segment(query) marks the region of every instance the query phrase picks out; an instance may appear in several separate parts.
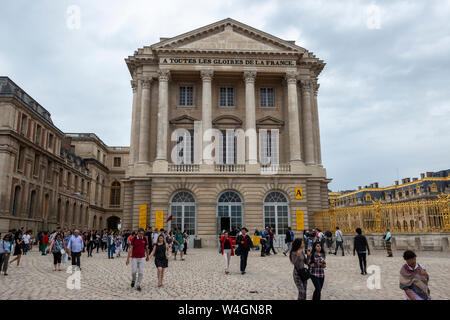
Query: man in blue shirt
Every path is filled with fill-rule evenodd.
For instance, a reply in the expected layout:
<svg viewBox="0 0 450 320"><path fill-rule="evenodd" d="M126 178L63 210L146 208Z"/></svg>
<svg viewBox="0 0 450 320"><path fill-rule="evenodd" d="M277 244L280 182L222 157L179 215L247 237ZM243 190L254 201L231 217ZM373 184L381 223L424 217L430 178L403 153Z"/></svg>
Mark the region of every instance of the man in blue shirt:
<svg viewBox="0 0 450 320"><path fill-rule="evenodd" d="M80 265L80 261L81 251L83 250L84 246L84 242L82 238L79 234L79 230L75 230L73 235L70 238L68 246L69 254L71 254L72 260L72 268L76 265L79 269L80 270L81 270Z"/></svg>

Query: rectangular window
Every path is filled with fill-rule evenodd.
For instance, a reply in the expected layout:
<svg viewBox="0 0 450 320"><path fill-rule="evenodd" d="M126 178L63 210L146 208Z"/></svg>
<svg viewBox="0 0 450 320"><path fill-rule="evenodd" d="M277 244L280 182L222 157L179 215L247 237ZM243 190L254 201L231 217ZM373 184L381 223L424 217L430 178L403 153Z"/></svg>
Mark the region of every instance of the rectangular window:
<svg viewBox="0 0 450 320"><path fill-rule="evenodd" d="M38 176L39 174L40 159L39 155L35 155L33 171L33 176Z"/></svg>
<svg viewBox="0 0 450 320"><path fill-rule="evenodd" d="M19 170L23 170L24 166L24 156L25 148L21 146L19 146L19 150L17 160L17 169Z"/></svg>
<svg viewBox="0 0 450 320"><path fill-rule="evenodd" d="M194 130L180 130L177 134L177 142L176 149L178 157L178 164L192 164L194 161Z"/></svg>
<svg viewBox="0 0 450 320"><path fill-rule="evenodd" d="M52 180L52 161L48 160L47 165L47 170L46 179L48 180Z"/></svg>
<svg viewBox="0 0 450 320"><path fill-rule="evenodd" d="M260 163L264 165L279 164L279 129L273 129L269 130L265 129L260 129L259 132L260 159Z"/></svg>
<svg viewBox="0 0 450 320"><path fill-rule="evenodd" d="M237 138L235 134L235 129L228 129L226 130L221 130L221 137L219 140L218 154L219 158L219 164L237 164L237 154L236 150L237 144Z"/></svg>
<svg viewBox="0 0 450 320"><path fill-rule="evenodd" d="M234 88L232 87L220 87L219 92L220 97L219 95L220 105L222 107L232 107L235 105L234 102Z"/></svg>
<svg viewBox="0 0 450 320"><path fill-rule="evenodd" d="M20 134L24 136L26 133L27 117L26 115L22 115L20 129Z"/></svg>
<svg viewBox="0 0 450 320"><path fill-rule="evenodd" d="M54 138L53 134L49 134L48 142L47 144L47 148L52 148L53 146L53 138Z"/></svg>
<svg viewBox="0 0 450 320"><path fill-rule="evenodd" d="M273 107L275 106L274 101L274 89L272 88L260 88L260 106L263 107Z"/></svg>
<svg viewBox="0 0 450 320"><path fill-rule="evenodd" d="M37 125L35 139L35 143L39 145L40 145L41 131L42 130L40 125Z"/></svg>
<svg viewBox="0 0 450 320"><path fill-rule="evenodd" d="M121 158L119 157L114 157L114 167L121 167Z"/></svg>
<svg viewBox="0 0 450 320"><path fill-rule="evenodd" d="M179 89L179 105L182 106L193 106L193 96L194 90L193 86L180 86Z"/></svg>

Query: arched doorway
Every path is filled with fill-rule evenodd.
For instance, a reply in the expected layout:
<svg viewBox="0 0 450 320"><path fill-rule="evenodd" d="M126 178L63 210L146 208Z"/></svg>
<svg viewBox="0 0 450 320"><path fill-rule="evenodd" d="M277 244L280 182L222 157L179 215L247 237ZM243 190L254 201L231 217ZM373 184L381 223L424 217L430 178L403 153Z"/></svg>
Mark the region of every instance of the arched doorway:
<svg viewBox="0 0 450 320"><path fill-rule="evenodd" d="M118 230L119 224L120 222L120 218L116 216L110 216L112 217L107 218L107 229L110 230Z"/></svg>
<svg viewBox="0 0 450 320"><path fill-rule="evenodd" d="M172 197L170 203L170 215L172 215L171 228L172 230L180 228L182 232L186 232L190 235L196 235L196 202L195 198L191 192L185 191L177 191Z"/></svg>
<svg viewBox="0 0 450 320"><path fill-rule="evenodd" d="M288 200L286 196L282 193L278 191L270 191L264 199L264 206L263 210L264 214L264 227L268 226L272 227L275 231L275 235L285 235L286 232L289 225L289 211Z"/></svg>
<svg viewBox="0 0 450 320"><path fill-rule="evenodd" d="M241 196L237 192L229 190L224 192L218 197L217 204L217 225L219 233L223 230L233 230L238 227L243 227L243 202Z"/></svg>

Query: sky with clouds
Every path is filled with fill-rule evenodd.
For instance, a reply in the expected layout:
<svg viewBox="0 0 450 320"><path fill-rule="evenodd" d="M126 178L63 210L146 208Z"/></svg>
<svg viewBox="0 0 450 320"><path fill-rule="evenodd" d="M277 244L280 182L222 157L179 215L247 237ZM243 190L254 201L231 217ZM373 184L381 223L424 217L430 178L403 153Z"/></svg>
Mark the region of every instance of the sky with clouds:
<svg viewBox="0 0 450 320"><path fill-rule="evenodd" d="M65 132L95 132L108 146L129 145L132 95L129 73L124 60L138 48L158 42L160 37L171 37L228 17L287 40L294 40L328 64L320 76L319 109L323 163L332 182L328 186L334 191L354 188L376 182L385 187L399 178L418 176L420 172L450 169L450 0L434 1L352 1L294 0L271 1L257 0L185 1L181 0L147 1L60 0L46 1L13 0L2 4L0 14L0 75L7 75L49 111L56 126ZM78 7L80 20L73 18Z"/></svg>

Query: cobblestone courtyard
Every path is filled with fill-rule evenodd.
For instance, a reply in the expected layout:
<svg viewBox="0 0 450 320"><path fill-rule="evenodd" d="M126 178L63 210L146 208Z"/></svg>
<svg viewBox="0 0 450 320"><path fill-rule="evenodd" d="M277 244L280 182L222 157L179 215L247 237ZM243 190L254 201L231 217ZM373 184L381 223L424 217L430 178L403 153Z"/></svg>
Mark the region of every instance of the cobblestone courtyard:
<svg viewBox="0 0 450 320"><path fill-rule="evenodd" d="M223 274L223 257L214 249L189 249L185 261L169 259L169 267L166 271L164 288L157 288L156 270L153 259L146 263L142 288L142 293L130 287L130 279L131 265L125 266L125 252L122 257L108 260L106 253L94 253L91 259L84 252L81 259L81 290L67 288L66 281L70 275L64 271L52 271L52 255L42 256L35 249L22 258L21 266L17 267L15 263L9 266L9 276L0 275L0 299L179 299L296 299L297 291L292 278L292 267L288 258L281 253L261 258L258 251L251 252L249 256L247 272L244 276L239 273L239 257L232 257L231 275ZM368 258L368 265L378 265L381 269L381 289L368 289L366 285L368 276L362 276L359 271L358 258L351 255L343 256L327 255L327 265L325 282L322 294L322 299L338 300L343 299L404 299L403 293L398 286L398 275L403 262L400 252L394 252L394 258L387 258L384 251L377 251ZM426 267L430 276L431 299L450 299L450 254L441 252L419 252L417 261ZM309 281L307 298L311 299L314 285Z"/></svg>

